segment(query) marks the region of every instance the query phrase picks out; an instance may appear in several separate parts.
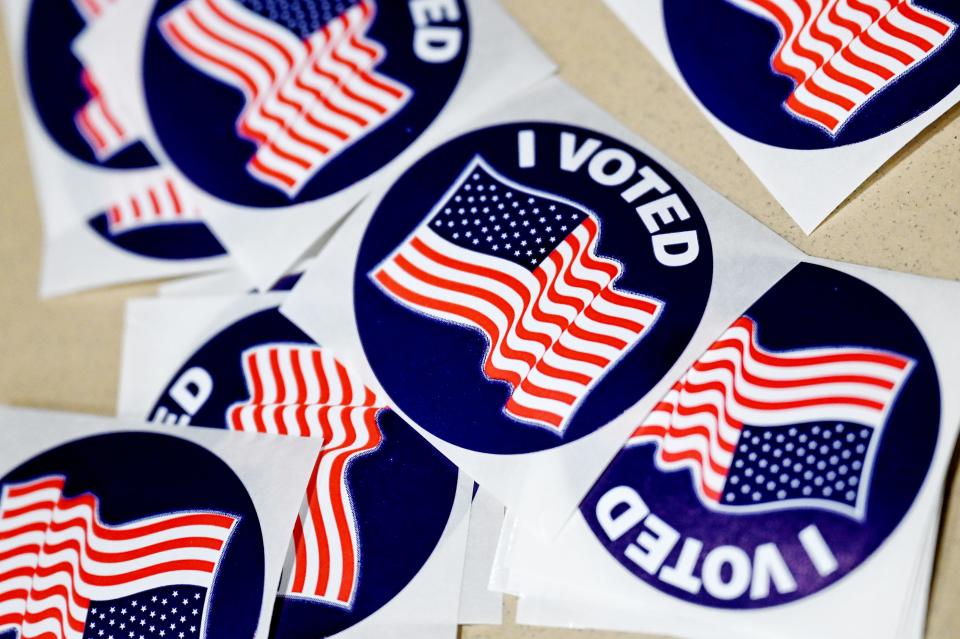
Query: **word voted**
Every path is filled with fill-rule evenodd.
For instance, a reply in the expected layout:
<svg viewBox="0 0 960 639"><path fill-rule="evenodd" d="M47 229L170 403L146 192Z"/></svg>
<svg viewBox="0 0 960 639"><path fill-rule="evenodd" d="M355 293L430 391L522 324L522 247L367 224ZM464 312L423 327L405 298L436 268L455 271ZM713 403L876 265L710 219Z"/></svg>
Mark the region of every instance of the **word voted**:
<svg viewBox="0 0 960 639"><path fill-rule="evenodd" d="M699 241L697 230L668 230L680 227L692 217L680 197L663 178L649 166L640 166L632 153L620 148L602 148L602 143L593 137L579 142L575 133L561 132L559 166L565 172L577 172L585 167L589 177L600 186L622 188L621 198L629 204L634 204L652 192L657 197L634 208L650 235L655 258L662 264L669 267L687 266L699 256ZM518 158L520 168L533 168L537 162L535 131L527 129L518 133Z"/></svg>
<svg viewBox="0 0 960 639"><path fill-rule="evenodd" d="M164 406L160 405L149 419L154 422L178 426L186 426L190 424L192 418L199 411L209 398L213 391L214 385L213 380L209 372L202 368L194 366L183 372L171 386L167 396L183 411L177 415Z"/></svg>
<svg viewBox="0 0 960 639"><path fill-rule="evenodd" d="M426 63L446 63L456 57L460 50L463 38L462 30L459 26L438 25L437 22L457 22L461 17L457 0L410 0L409 5L410 14L415 28L413 46L415 55Z"/></svg>
<svg viewBox="0 0 960 639"><path fill-rule="evenodd" d="M608 490L598 502L596 508L597 521L610 541L615 541L641 524L640 531L623 552L629 560L664 583L695 595L702 591L719 600L728 601L740 598L749 591L750 600L762 600L771 595L772 588L781 594L796 592L797 584L794 574L779 547L773 542L757 545L752 556L740 547L733 545L721 545L710 550L700 563L704 545L702 541L692 537L682 538L679 532L651 511L640 495L632 488L620 485ZM821 577L827 577L838 569L838 561L817 527L811 524L799 532L797 537L803 553L792 551L785 554L792 562L809 561ZM678 544L681 550L672 566L666 562Z"/></svg>

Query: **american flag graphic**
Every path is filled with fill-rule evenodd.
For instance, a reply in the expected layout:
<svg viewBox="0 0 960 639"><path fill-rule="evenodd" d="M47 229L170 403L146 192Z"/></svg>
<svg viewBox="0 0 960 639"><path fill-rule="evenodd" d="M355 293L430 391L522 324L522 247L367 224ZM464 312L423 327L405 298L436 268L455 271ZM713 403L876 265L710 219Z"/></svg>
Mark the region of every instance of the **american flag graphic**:
<svg viewBox="0 0 960 639"><path fill-rule="evenodd" d="M759 345L757 322L743 315L690 368L630 438L628 445L657 444L657 465L665 470L689 469L702 502L710 508L744 511L811 507L835 511L862 520L873 458L889 413L915 362L895 353L857 347L825 347L772 352Z"/></svg>
<svg viewBox="0 0 960 639"><path fill-rule="evenodd" d="M247 350L243 355L243 367L250 398L229 408L226 419L234 430L317 437L324 440L293 535L293 542L284 575L282 594L316 600L343 607L351 608L358 583L360 559L357 526L347 480L347 472L352 460L377 448L383 439L377 423L377 413L383 406L375 394L324 349L300 344L267 344Z"/></svg>
<svg viewBox="0 0 960 639"><path fill-rule="evenodd" d="M158 25L170 45L184 60L210 76L243 92L246 103L236 122L237 134L255 143L256 150L246 165L251 176L294 197L325 164L400 111L412 95L412 90L375 70L387 54L382 46L365 36L376 17L376 3L368 0L187 0L165 15Z"/></svg>
<svg viewBox="0 0 960 639"><path fill-rule="evenodd" d="M580 205L557 196L524 187L501 176L479 156L470 162L435 208L399 247L369 274L392 299L429 316L480 331L489 342L481 368L489 379L506 382L513 389L503 409L509 417L560 434L589 390L655 323L664 305L661 301L615 287L623 266L595 252L601 229L596 217Z"/></svg>
<svg viewBox="0 0 960 639"><path fill-rule="evenodd" d="M781 33L781 41L771 59L772 70L792 79L796 86L784 104L788 112L835 135L864 103L931 56L954 32L957 25L943 17L916 5L912 0L727 0L737 6L774 23Z"/></svg>
<svg viewBox="0 0 960 639"><path fill-rule="evenodd" d="M79 132L90 146L98 160L105 161L136 140L129 125L125 124L121 113L116 110L102 90L93 72L89 69L84 69L79 80L90 98L74 115L74 122ZM100 17L106 11L121 0L74 0L74 5L88 25Z"/></svg>
<svg viewBox="0 0 960 639"><path fill-rule="evenodd" d="M183 223L192 223L200 221L201 216L196 206L190 201L187 190L179 179L171 175L166 174L158 177L111 205L107 211L107 220L109 232L116 235L132 230L159 225Z"/></svg>
<svg viewBox="0 0 960 639"><path fill-rule="evenodd" d="M138 606L147 606L151 596L180 588L192 595L189 617L196 628L202 627L206 596L212 585L223 550L238 519L233 516L210 512L183 512L166 514L116 526L104 524L99 517L99 499L88 492L71 498L64 495L64 476L43 476L28 482L4 485L0 499L0 631L16 630L20 639L46 639L127 638L126 626L137 627L137 637L151 621ZM108 621L107 616L115 617L117 602L126 602L131 619Z"/></svg>

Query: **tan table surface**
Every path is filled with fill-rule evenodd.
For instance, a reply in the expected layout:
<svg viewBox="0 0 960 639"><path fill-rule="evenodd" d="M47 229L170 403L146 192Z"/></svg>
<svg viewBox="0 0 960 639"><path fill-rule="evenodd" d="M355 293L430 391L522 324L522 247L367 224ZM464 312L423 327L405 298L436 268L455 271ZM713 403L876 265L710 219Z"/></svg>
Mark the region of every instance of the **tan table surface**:
<svg viewBox="0 0 960 639"><path fill-rule="evenodd" d="M934 276L960 279L960 110L954 108L881 168L808 238L798 228L657 63L598 0L503 0L504 4L557 61L561 76L742 208L804 250L815 255ZM125 298L152 294L153 286L139 285L77 295L40 303L36 297L41 249L41 231L13 89L6 43L0 42L0 215L0 334L2 338L0 373L0 402L106 414L113 413L118 376L123 305ZM960 502L950 498L942 528L928 620L928 639L956 639L960 632ZM460 634L465 638L588 638L639 637L635 635L515 626L510 620L505 627L466 627ZM507 604L507 617L512 621L514 604ZM958 481L951 475L950 495Z"/></svg>

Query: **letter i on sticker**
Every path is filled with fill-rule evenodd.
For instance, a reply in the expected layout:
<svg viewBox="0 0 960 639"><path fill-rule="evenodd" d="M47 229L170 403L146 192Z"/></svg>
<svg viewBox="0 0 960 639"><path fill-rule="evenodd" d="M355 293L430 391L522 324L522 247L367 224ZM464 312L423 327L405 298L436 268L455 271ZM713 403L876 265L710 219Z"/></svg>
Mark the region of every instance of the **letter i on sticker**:
<svg viewBox="0 0 960 639"><path fill-rule="evenodd" d="M525 129L518 132L518 164L520 168L533 168L536 164L536 143L534 130L529 129Z"/></svg>

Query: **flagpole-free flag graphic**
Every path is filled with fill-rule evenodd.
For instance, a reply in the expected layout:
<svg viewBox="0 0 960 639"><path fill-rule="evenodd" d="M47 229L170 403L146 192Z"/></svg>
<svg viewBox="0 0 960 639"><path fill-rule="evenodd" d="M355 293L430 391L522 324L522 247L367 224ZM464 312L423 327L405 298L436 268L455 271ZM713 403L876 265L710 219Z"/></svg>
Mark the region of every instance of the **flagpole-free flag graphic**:
<svg viewBox="0 0 960 639"><path fill-rule="evenodd" d="M251 176L294 197L325 164L397 113L411 97L413 90L375 70L387 53L381 45L365 36L377 16L374 0L280 0L265 3L258 0L187 0L165 15L158 24L168 43L183 59L210 76L242 91L246 103L236 122L237 134L256 143L256 150L246 166Z"/></svg>
<svg viewBox="0 0 960 639"><path fill-rule="evenodd" d="M82 136L90 146L98 160L105 161L138 139L131 134L131 129L111 104L108 95L104 94L93 72L89 69L84 69L79 80L89 96L89 100L77 111L74 117L75 125ZM96 20L115 3L121 0L74 0L74 5L88 25Z"/></svg>
<svg viewBox="0 0 960 639"><path fill-rule="evenodd" d="M100 500L90 492L73 497L64 496L65 477L45 476L24 483L4 485L0 501L0 631L16 630L20 639L49 639L126 638L134 628L136 638L151 628L164 633L158 636L192 639L202 637L207 596L213 584L219 561L238 518L215 512L186 512L168 513L120 525L107 525L100 520Z"/></svg>
<svg viewBox="0 0 960 639"><path fill-rule="evenodd" d="M864 517L874 456L890 411L915 362L896 353L858 347L823 347L774 352L760 345L760 327L746 315L733 324L686 373L633 434L628 445L654 444L658 447L656 461L665 470L689 469L701 501L709 508L731 512L764 511L805 507L831 510L859 520Z"/></svg>
<svg viewBox="0 0 960 639"><path fill-rule="evenodd" d="M190 223L200 222L200 213L188 198L181 182L171 175L164 175L111 205L107 211L107 223L110 234L117 235L135 229L165 224Z"/></svg>
<svg viewBox="0 0 960 639"><path fill-rule="evenodd" d="M382 439L376 415L383 406L374 393L324 349L300 344L267 344L248 349L243 356L243 367L250 398L228 408L227 423L235 430L318 437L325 440L308 486L306 498L297 522L281 588L281 594L310 599L344 607L351 607L359 580L360 548L356 521L346 474L352 460L377 448Z"/></svg>
<svg viewBox="0 0 960 639"><path fill-rule="evenodd" d="M790 77L796 85L783 106L795 117L820 127L835 135L863 104L934 54L954 33L956 25L947 19L919 6L912 0L727 0L735 5L774 23L780 32L781 40L770 61L774 72Z"/></svg>
<svg viewBox="0 0 960 639"><path fill-rule="evenodd" d="M614 260L598 255L596 248L601 231L599 220L582 206L558 196L522 186L500 175L480 157L472 160L426 218L400 246L369 274L372 279L391 298L431 317L479 330L489 342L481 369L489 379L506 382L513 389L503 411L512 418L562 434L578 404L599 379L653 327L663 307L662 301L616 287L624 268Z"/></svg>

